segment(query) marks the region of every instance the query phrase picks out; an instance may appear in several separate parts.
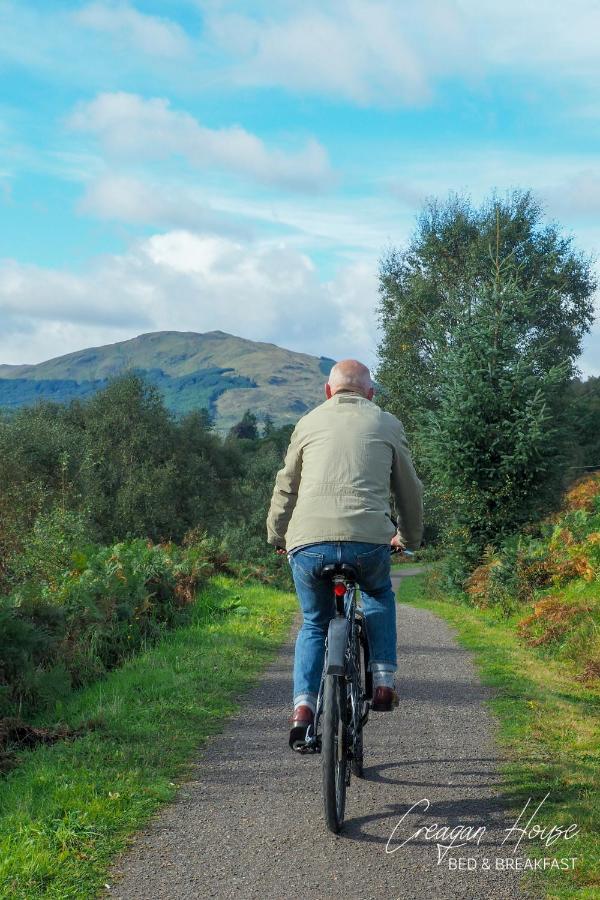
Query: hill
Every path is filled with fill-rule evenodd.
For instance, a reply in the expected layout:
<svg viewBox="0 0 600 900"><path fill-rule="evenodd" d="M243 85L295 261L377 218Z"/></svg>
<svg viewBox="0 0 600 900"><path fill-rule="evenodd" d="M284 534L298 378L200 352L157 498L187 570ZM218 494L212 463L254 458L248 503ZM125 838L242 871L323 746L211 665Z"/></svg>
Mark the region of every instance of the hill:
<svg viewBox="0 0 600 900"><path fill-rule="evenodd" d="M200 333L172 331L144 334L127 341L79 351L34 365L0 365L0 406L14 408L45 400L64 402L89 395L104 386L111 377L128 370L136 370L158 387L171 411L180 414L204 407L210 411L219 430L227 429L241 418L247 408L260 418L269 415L277 425L293 422L324 399L323 384L334 361L284 349L274 344L250 341L219 331Z"/></svg>

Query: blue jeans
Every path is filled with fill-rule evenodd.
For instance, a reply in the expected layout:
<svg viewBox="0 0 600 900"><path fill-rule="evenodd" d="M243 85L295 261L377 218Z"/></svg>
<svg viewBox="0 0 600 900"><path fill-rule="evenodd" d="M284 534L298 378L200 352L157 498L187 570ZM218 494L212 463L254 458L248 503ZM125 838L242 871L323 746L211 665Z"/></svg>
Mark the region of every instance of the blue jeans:
<svg viewBox="0 0 600 900"><path fill-rule="evenodd" d="M317 577L323 565L341 562L352 564L358 569L363 611L365 616L370 653L370 668L373 673L394 673L397 667L396 644L396 619L395 600L390 577L390 546L370 543L335 541L308 545L291 551L288 556L298 597L303 614L303 623L296 639L294 673L294 704L306 703L314 708L318 693L324 660L324 648L329 622L335 613L335 604L330 580Z"/></svg>

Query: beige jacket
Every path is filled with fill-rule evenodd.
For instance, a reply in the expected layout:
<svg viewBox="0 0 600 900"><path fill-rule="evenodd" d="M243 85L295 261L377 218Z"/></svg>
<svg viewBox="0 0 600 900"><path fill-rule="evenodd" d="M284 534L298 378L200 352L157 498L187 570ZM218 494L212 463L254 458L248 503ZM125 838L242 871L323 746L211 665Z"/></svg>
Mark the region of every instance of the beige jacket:
<svg viewBox="0 0 600 900"><path fill-rule="evenodd" d="M291 550L305 544L339 540L387 544L397 531L391 519L390 490L393 496L399 523L398 532L408 549L418 549L423 530L422 485L414 470L403 427L399 420L359 394L345 391L336 394L300 419L291 437L283 468L278 472L267 521L268 543Z"/></svg>

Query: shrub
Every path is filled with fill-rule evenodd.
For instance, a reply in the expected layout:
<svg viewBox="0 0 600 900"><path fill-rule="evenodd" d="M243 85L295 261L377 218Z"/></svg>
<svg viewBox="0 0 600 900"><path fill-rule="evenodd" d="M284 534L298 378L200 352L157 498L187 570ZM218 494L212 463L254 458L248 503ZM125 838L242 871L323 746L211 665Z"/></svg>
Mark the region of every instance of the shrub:
<svg viewBox="0 0 600 900"><path fill-rule="evenodd" d="M575 665L582 680L591 680L600 675L600 589L598 585L574 580L569 586L558 593L552 592L541 597L534 603L530 614L522 618L518 624L518 632L528 645Z"/></svg>
<svg viewBox="0 0 600 900"><path fill-rule="evenodd" d="M600 476L588 474L567 491L560 511L536 526L531 526L503 542L499 548L487 547L481 563L466 580L466 594L473 604L480 607L497 606L506 616L530 608L518 623L519 634L530 646L575 664L583 681L600 677Z"/></svg>
<svg viewBox="0 0 600 900"><path fill-rule="evenodd" d="M77 543L72 536L55 531L56 522L46 519L36 527L22 564L31 565L32 577L19 584L10 595L0 599L0 716L30 713L49 704L72 689L89 682L159 637L163 630L182 622L199 587L223 563L213 543L198 535L183 548L171 544L157 545L143 539L125 541L106 547ZM57 547L45 562L41 550L50 544L52 535L57 536Z"/></svg>
<svg viewBox="0 0 600 900"><path fill-rule="evenodd" d="M500 588L508 590L521 603L531 601L538 590L565 585L576 578L591 582L600 574L600 478L594 475L585 477L566 493L561 511L536 526L529 526L520 533L505 540L497 550L489 545L484 552L481 564L473 570L465 584L466 592L475 604L485 606L498 602Z"/></svg>

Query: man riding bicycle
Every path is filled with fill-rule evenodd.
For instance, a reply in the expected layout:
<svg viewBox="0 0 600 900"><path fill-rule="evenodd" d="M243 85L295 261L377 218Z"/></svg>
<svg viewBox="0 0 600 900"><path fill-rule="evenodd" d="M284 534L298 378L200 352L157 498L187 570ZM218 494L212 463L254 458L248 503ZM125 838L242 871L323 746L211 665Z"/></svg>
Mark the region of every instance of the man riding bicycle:
<svg viewBox="0 0 600 900"><path fill-rule="evenodd" d="M287 554L304 619L295 646L293 713L289 724L296 735L313 721L324 658L325 637L335 609L330 587L320 576L322 566L338 562L349 563L357 568L370 649L370 665L374 687L372 710L389 711L399 702L394 687L394 674L397 668L395 599L390 579L390 547L413 550L420 546L423 527L422 485L415 472L401 421L372 403L374 391L368 368L356 360L344 360L333 366L325 389L327 400L299 420L291 437L283 468L278 472L267 521L268 542ZM390 510L390 490L400 524L397 531Z"/></svg>

